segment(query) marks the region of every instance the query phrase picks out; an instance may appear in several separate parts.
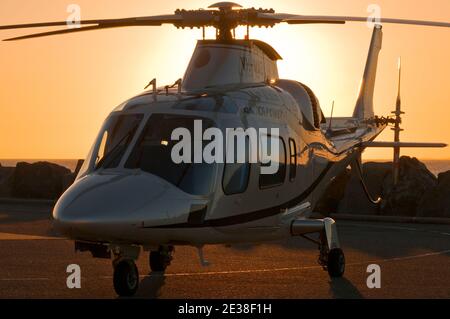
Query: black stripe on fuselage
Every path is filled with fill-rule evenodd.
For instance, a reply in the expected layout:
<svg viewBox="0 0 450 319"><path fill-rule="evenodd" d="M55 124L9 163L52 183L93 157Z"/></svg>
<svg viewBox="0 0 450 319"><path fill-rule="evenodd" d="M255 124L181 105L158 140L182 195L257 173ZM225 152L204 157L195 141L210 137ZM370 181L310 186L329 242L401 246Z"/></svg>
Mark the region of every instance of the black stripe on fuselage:
<svg viewBox="0 0 450 319"><path fill-rule="evenodd" d="M313 183L302 193L298 196L280 205L248 213L216 219L206 220L201 225L193 225L188 223L184 223L156 226L148 226L143 228L161 229L186 228L220 227L229 226L246 223L266 218L280 214L282 210L294 207L298 205L308 198L322 181L334 164L335 163L329 162L327 166Z"/></svg>

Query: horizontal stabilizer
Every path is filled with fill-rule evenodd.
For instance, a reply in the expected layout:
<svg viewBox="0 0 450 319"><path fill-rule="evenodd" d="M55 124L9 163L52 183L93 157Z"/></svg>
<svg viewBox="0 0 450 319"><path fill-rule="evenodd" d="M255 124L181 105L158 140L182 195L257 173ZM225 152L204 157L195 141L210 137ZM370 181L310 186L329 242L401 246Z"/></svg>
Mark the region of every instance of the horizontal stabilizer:
<svg viewBox="0 0 450 319"><path fill-rule="evenodd" d="M363 147L384 148L396 147L405 148L443 148L448 146L447 144L443 143L428 143L400 142L375 142L371 141L373 142L365 142L361 143L362 148Z"/></svg>

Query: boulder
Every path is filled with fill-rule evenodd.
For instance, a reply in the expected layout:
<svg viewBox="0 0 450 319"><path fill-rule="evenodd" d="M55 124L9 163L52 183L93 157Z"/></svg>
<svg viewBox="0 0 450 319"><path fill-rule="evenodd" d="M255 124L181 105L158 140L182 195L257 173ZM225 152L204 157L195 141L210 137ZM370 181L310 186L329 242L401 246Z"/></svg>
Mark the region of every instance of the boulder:
<svg viewBox="0 0 450 319"><path fill-rule="evenodd" d="M353 174L346 185L345 194L338 206L337 212L348 214L373 215L398 216L417 216L418 212L418 207L422 200L423 194L437 185L437 178L429 171L425 165L415 158L405 157L400 158L399 183L394 188L392 173L392 163L380 163L368 162L363 165L363 176L370 193L373 198L381 197L383 199L380 205L375 205L369 202L362 188L358 177Z"/></svg>
<svg viewBox="0 0 450 319"><path fill-rule="evenodd" d="M0 165L0 197L9 197L11 196L11 192L12 178L15 168L13 167L4 167Z"/></svg>
<svg viewBox="0 0 450 319"><path fill-rule="evenodd" d="M447 172L438 175L438 182L436 186L426 191L422 198L418 208L418 216L423 217L437 217L450 218L450 171Z"/></svg>
<svg viewBox="0 0 450 319"><path fill-rule="evenodd" d="M383 191L384 195L381 210L383 215L394 216L404 216L413 217L417 216L418 208L424 194L429 190L434 188L437 184L437 178L429 171L425 165L415 158L403 157L400 159L399 182L394 188L392 177L388 179Z"/></svg>
<svg viewBox="0 0 450 319"><path fill-rule="evenodd" d="M375 215L381 215L380 206L372 204L368 199L362 187L360 180L356 174L351 174L351 177L346 187L344 197L338 206L337 212L340 213L362 215L360 214ZM370 193L373 198L384 197L384 193L385 185L389 183L389 180L392 180L392 163L385 163L369 162L364 164L363 165L363 176Z"/></svg>
<svg viewBox="0 0 450 319"><path fill-rule="evenodd" d="M16 168L12 177L11 194L13 197L20 198L45 199L56 199L60 197L64 189L64 182L65 176L70 175L71 171L64 167L52 163L44 162L40 162L32 164L22 162L17 164Z"/></svg>

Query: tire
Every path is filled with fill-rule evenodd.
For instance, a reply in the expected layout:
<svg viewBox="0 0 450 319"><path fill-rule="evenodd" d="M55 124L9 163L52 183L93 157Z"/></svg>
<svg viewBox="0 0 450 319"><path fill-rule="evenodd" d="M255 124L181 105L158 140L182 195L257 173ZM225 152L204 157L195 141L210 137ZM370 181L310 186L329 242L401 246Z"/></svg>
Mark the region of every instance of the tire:
<svg viewBox="0 0 450 319"><path fill-rule="evenodd" d="M337 278L342 277L345 271L345 256L342 250L338 248L334 248L336 249L333 249L329 252L328 257L327 269L330 277L335 278Z"/></svg>
<svg viewBox="0 0 450 319"><path fill-rule="evenodd" d="M138 270L133 260L122 260L115 266L114 271L113 281L115 290L118 295L122 297L128 297L133 296L137 292L139 284L139 275Z"/></svg>
<svg viewBox="0 0 450 319"><path fill-rule="evenodd" d="M151 270L155 272L164 272L169 264L170 262L168 261L170 257L167 256L160 251L151 251L149 257L149 262Z"/></svg>

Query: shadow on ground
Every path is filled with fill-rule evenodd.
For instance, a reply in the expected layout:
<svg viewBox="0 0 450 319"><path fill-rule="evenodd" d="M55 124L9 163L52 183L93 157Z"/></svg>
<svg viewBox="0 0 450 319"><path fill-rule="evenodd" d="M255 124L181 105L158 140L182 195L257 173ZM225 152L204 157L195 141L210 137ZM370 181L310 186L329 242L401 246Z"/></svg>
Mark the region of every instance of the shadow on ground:
<svg viewBox="0 0 450 319"><path fill-rule="evenodd" d="M359 299L363 298L362 294L359 291L349 280L344 277L340 278L334 278L329 281L330 288L330 292L333 297L337 299Z"/></svg>
<svg viewBox="0 0 450 319"><path fill-rule="evenodd" d="M450 236L445 234L446 225L396 224L375 223L361 222L338 222L338 228L341 244L344 250L348 249L357 250L373 257L373 259L385 259L410 256L415 254L419 251L433 251L438 252L450 249ZM277 245L290 250L299 250L312 252L317 250L317 246L313 243L307 241L299 237L291 237L283 240L272 242L271 245ZM250 252L259 245L233 245L228 248L238 251L245 251Z"/></svg>
<svg viewBox="0 0 450 319"><path fill-rule="evenodd" d="M152 272L147 276L140 282L139 289L135 296L135 298L155 299L159 298L162 289L165 283L165 277L163 272Z"/></svg>

